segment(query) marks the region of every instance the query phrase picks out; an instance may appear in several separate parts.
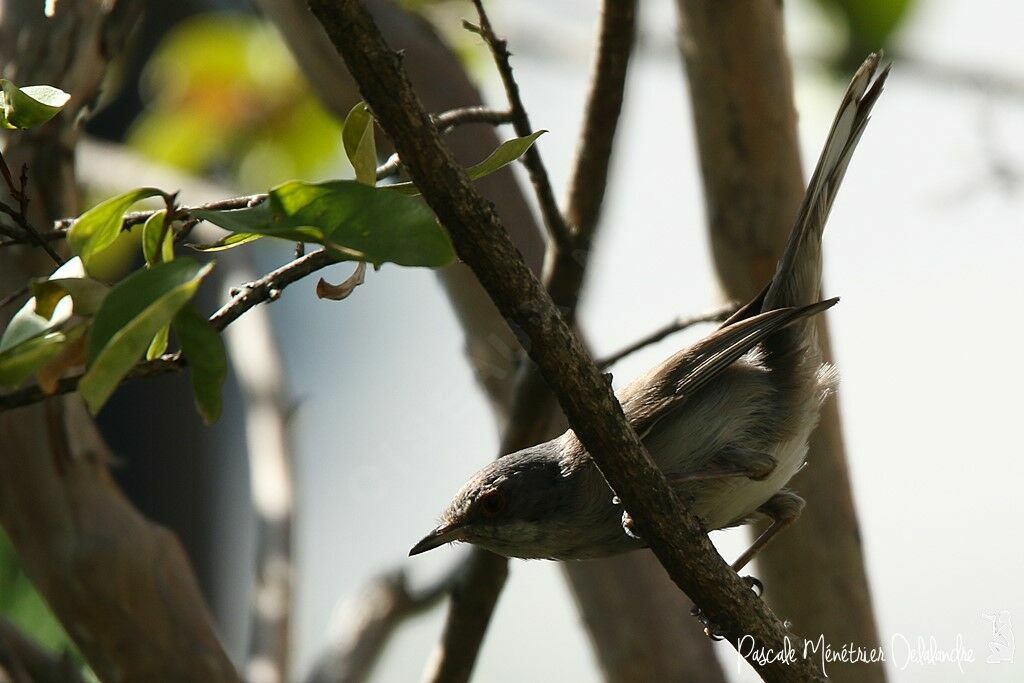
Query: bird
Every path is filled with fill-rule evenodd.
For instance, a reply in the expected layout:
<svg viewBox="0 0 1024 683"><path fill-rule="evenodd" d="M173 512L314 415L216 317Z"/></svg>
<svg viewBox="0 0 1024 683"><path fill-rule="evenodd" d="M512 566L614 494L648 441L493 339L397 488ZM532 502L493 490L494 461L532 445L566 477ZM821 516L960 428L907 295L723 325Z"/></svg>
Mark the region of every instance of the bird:
<svg viewBox="0 0 1024 683"><path fill-rule="evenodd" d="M757 297L738 310L709 336L678 352L617 392L624 414L681 502L698 518L706 532L767 520L771 523L731 565L738 573L773 537L796 521L806 502L785 485L805 464L810 434L816 426L823 403L836 390L837 372L822 358L813 317L836 304L837 298L821 300L821 237L841 181L889 73L878 53L869 55L853 77L836 114L775 273ZM452 498L435 527L408 552L414 556L452 542L467 542L506 557L570 561L604 557L646 547L628 515L572 429L553 439L499 458L476 472Z"/></svg>

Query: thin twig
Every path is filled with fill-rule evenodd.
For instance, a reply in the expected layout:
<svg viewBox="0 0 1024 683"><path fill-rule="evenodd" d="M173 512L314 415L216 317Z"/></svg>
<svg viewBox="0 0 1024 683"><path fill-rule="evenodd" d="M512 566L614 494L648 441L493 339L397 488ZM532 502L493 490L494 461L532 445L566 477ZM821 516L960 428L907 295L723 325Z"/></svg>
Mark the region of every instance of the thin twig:
<svg viewBox="0 0 1024 683"><path fill-rule="evenodd" d="M484 123L492 125L498 125L511 123L513 114L509 111L501 111L482 106L468 106L449 110L437 115L431 115L431 120L441 134L446 134L462 125L476 123ZM384 164L376 169L376 177L378 181L398 173L401 169L401 161L397 154L391 154Z"/></svg>
<svg viewBox="0 0 1024 683"><path fill-rule="evenodd" d="M28 243L27 240L23 239L20 233L14 231L6 226L1 226L0 230L3 234L7 235L12 239L0 241L0 248L24 244ZM43 231L37 233L38 238L47 242L59 241L65 239L67 231L66 228L54 228L54 229Z"/></svg>
<svg viewBox="0 0 1024 683"><path fill-rule="evenodd" d="M473 0L480 22L478 27L465 23L468 29L479 34L488 46L494 59L511 108L512 122L517 135L521 137L529 135L534 132L520 95L518 84L514 78L506 41L496 36L481 0ZM535 143L526 153L523 160L533 184L545 225L552 239L559 248L565 251L572 251L572 232L559 207L537 145Z"/></svg>
<svg viewBox="0 0 1024 683"><path fill-rule="evenodd" d="M57 265L62 265L64 260L47 242L40 237L39 233L27 218L28 197L27 190L27 164L22 166L20 177L20 186L16 186L9 167L2 153L0 153L0 172L11 196L18 202L18 209L14 209L4 202L0 201L0 211L10 216L18 225L27 237L27 241L35 244L43 249Z"/></svg>
<svg viewBox="0 0 1024 683"><path fill-rule="evenodd" d="M497 110L483 106L475 105L450 110L438 115L432 115L431 120L441 133L444 134L461 125L476 123L483 123L493 125L513 123L513 112L508 110Z"/></svg>
<svg viewBox="0 0 1024 683"><path fill-rule="evenodd" d="M210 324L220 332L250 309L262 302L276 300L285 287L323 268L338 262L339 258L326 250L322 249L294 260L255 281L242 286L236 295L209 318ZM40 402L51 396L75 392L82 374L59 379L55 392L48 394L35 385L0 396L0 412ZM161 358L137 364L126 376L124 381L182 370L185 366L184 360L177 354L169 354Z"/></svg>
<svg viewBox="0 0 1024 683"><path fill-rule="evenodd" d="M339 602L335 608L331 626L330 645L319 657L305 683L355 683L367 680L394 630L405 620L422 613L434 606L450 591L467 569L468 561L467 555L435 581L421 588L409 588L407 574L400 569L378 576L356 594Z"/></svg>
<svg viewBox="0 0 1024 683"><path fill-rule="evenodd" d="M602 3L599 32L590 88L573 171L570 177L566 213L569 222L576 228L574 249L587 251L602 207L608 183L608 176L613 145L623 102L629 61L636 38L636 24L637 6L636 0L613 0Z"/></svg>
<svg viewBox="0 0 1024 683"><path fill-rule="evenodd" d="M724 321L738 309L734 303L714 311L696 316L678 318L660 328L602 359L596 361L599 368L606 369L628 356L671 335L701 323L718 322Z"/></svg>
<svg viewBox="0 0 1024 683"><path fill-rule="evenodd" d="M30 289L26 286L4 297L0 302L0 309L4 308L8 305L22 297L26 296L30 293Z"/></svg>
<svg viewBox="0 0 1024 683"><path fill-rule="evenodd" d="M916 75L926 80L930 80L942 86L953 86L976 91L985 95L1019 99L1024 97L1024 80L1021 76L965 66L953 63L940 63L927 56L897 50L891 57L901 73L905 70L912 75Z"/></svg>

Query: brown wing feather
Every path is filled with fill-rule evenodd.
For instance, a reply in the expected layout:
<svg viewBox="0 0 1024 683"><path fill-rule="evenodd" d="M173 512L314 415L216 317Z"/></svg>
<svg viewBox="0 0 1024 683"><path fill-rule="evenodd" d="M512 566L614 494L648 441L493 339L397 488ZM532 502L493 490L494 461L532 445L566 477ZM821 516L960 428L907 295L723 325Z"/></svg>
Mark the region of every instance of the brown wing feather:
<svg viewBox="0 0 1024 683"><path fill-rule="evenodd" d="M627 417L640 437L644 437L661 418L690 398L733 363L774 332L798 320L824 311L837 303L838 297L798 308L785 308L773 310L735 323L719 330L693 346L672 356L649 374L623 389L621 399Z"/></svg>

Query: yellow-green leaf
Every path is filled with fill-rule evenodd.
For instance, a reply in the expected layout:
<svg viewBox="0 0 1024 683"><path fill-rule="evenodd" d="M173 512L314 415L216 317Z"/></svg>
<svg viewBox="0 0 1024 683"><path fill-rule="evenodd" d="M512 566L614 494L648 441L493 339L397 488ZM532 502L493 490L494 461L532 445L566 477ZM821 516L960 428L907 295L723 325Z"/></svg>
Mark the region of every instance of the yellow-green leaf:
<svg viewBox="0 0 1024 683"><path fill-rule="evenodd" d="M172 261L174 256L173 247L173 233L166 221L167 210L163 209L151 215L146 221L142 230L142 242L143 254L148 267L158 263Z"/></svg>
<svg viewBox="0 0 1024 683"><path fill-rule="evenodd" d="M343 145L347 156L354 169L357 182L371 186L376 185L376 165L377 161L374 132L374 120L365 102L359 102L350 111L345 120L342 132Z"/></svg>
<svg viewBox="0 0 1024 683"><path fill-rule="evenodd" d="M163 195L162 190L148 187L135 189L104 201L83 214L74 221L67 234L67 241L73 252L81 257L87 272L92 258L116 240L121 230L124 214L136 203L146 198Z"/></svg>
<svg viewBox="0 0 1024 683"><path fill-rule="evenodd" d="M466 173L472 181L488 175L506 166L525 154L540 136L548 131L540 130L526 136L512 139L503 143L483 161L466 169ZM395 190L411 196L420 195L419 189L411 182L404 182L385 186L389 189Z"/></svg>
<svg viewBox="0 0 1024 683"><path fill-rule="evenodd" d="M10 129L26 129L38 126L48 121L61 111L70 98L69 94L57 88L46 85L28 86L20 88L7 79L0 79L3 94L0 123L4 127Z"/></svg>
<svg viewBox="0 0 1024 683"><path fill-rule="evenodd" d="M97 412L146 349L160 329L169 324L177 313L194 295L201 281L212 270L212 264L202 265L190 259L183 258L135 272L112 289L95 317L88 339L88 370L79 384L79 390L92 412Z"/></svg>
<svg viewBox="0 0 1024 683"><path fill-rule="evenodd" d="M237 232L228 235L222 239L214 243L208 244L187 244L188 247L196 251L203 252L215 252L230 249L262 238L263 235L252 233Z"/></svg>

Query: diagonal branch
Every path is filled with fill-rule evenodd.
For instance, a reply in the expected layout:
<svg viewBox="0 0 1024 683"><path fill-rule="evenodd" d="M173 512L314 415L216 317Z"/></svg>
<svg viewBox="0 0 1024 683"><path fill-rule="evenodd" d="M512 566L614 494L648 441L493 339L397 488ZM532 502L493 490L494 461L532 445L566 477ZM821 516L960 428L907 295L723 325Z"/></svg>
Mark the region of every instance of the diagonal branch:
<svg viewBox="0 0 1024 683"><path fill-rule="evenodd" d="M479 19L479 26L475 27L467 23L466 27L480 35L488 46L494 59L511 107L512 122L517 135L521 137L534 132L520 95L518 85L514 77L510 62L510 54L505 40L498 38L495 34L482 4L482 0L473 0ZM571 249L572 235L571 230L560 210L537 145L533 145L525 154L524 161L536 194L545 226L556 245L563 249Z"/></svg>
<svg viewBox="0 0 1024 683"><path fill-rule="evenodd" d="M461 561L437 580L423 588L410 588L405 571L399 570L376 577L353 598L342 602L336 607L331 626L331 644L319 657L306 681L310 683L354 683L367 680L387 641L393 632L404 620L427 611L447 595L466 569L465 563Z"/></svg>
<svg viewBox="0 0 1024 683"><path fill-rule="evenodd" d="M602 188L595 188L597 201L586 200L580 192L570 199L570 214L582 217L573 244L569 246L553 241L543 282L547 291L569 321L573 321L589 256L589 243L596 229L611 150L623 97L628 61L635 35L635 2L620 2L614 10L602 12L602 28L596 68L598 72L589 96L578 158L574 169L572 185L577 188L586 180L601 183ZM507 560L475 547L468 558L469 568L453 591L448 616L440 642L428 665L426 679L433 681L467 680L475 664L486 629L507 576ZM512 399L510 420L498 456L527 447L552 436L552 416L558 412L552 396L534 364L521 368ZM507 67L507 50L503 41L497 42L489 19L481 3L476 1L482 33L494 51L500 68ZM519 102L518 93L510 72L503 79L510 102ZM540 202L544 204L543 190L547 185L534 183ZM593 136L596 152L588 153L589 136Z"/></svg>
<svg viewBox="0 0 1024 683"><path fill-rule="evenodd" d="M672 335L702 323L717 322L723 322L737 310L736 305L729 305L701 315L688 317L680 317L617 351L596 361L599 368L605 369L615 364L624 358L646 347L656 343Z"/></svg>
<svg viewBox="0 0 1024 683"><path fill-rule="evenodd" d="M634 554L617 560L563 565L604 674L610 680L682 680L720 682L724 678L709 642L687 615L691 607L650 554ZM635 37L635 2L612 0L602 8L594 73L585 111L580 146L570 184L581 189L588 182L601 184L593 189L595 200L580 192L570 199L569 214L582 217L572 253L554 245L545 278L547 289L568 319L573 319L589 255L589 244L596 230L626 81L627 66ZM427 668L427 679L438 681L464 680L469 677L492 612L506 577L507 563L484 550L474 549L467 558L471 566L453 595L443 637ZM533 364L521 373L513 400L512 417L500 455L547 439L564 430L564 418ZM608 587L639 580L629 599L616 601L608 595ZM672 653L681 649L687 653L684 658ZM523 428L532 424L535 428L525 433ZM590 142L598 152L588 152ZM643 629L643 638L633 635Z"/></svg>
<svg viewBox="0 0 1024 683"><path fill-rule="evenodd" d="M472 269L508 322L518 331L530 355L560 403L574 431L636 521L640 534L646 539L675 582L699 605L735 646L747 634L761 647L782 651L790 633L717 554L696 518L680 505L662 473L650 459L623 414L611 388L555 307L554 302L526 266L490 205L484 201L443 144L402 70L400 56L390 50L369 14L358 0L310 0L310 7L345 60L366 99L406 165L410 175L451 236L457 252ZM817 680L822 675L804 659L789 665L779 662L752 662L769 680Z"/></svg>
<svg viewBox="0 0 1024 683"><path fill-rule="evenodd" d="M623 104L629 60L636 40L637 0L606 0L601 5L600 24L592 80L577 148L577 154L569 185L566 214L570 223L576 227L576 242L573 248L587 252L597 226L607 186L614 141Z"/></svg>

